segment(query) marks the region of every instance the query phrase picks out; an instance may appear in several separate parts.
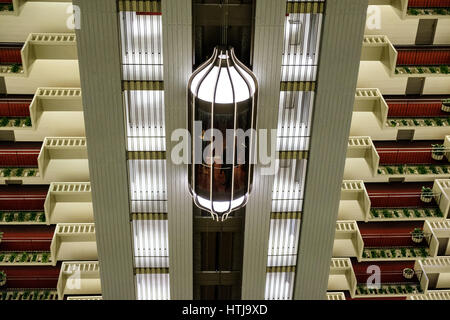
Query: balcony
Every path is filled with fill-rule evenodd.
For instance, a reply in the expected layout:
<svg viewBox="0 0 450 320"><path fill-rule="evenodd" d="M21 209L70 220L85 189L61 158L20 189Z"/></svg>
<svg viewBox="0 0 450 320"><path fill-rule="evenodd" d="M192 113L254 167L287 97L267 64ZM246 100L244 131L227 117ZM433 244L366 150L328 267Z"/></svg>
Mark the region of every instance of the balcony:
<svg viewBox="0 0 450 320"><path fill-rule="evenodd" d="M409 296L407 300L450 300L450 290L429 290L426 294L414 295Z"/></svg>
<svg viewBox="0 0 450 320"><path fill-rule="evenodd" d="M6 291L7 295L11 293L18 292L23 294L23 292L35 291L35 290L39 291L43 290L52 292L56 289L61 266L59 263L57 266L2 266L1 270L5 272L7 281L5 285L1 287L0 294L4 295Z"/></svg>
<svg viewBox="0 0 450 320"><path fill-rule="evenodd" d="M87 153L86 138L82 137L77 138L73 137L69 137L67 138L46 138L38 158L38 166L41 177L44 181L53 182L62 182L67 181L80 182L89 181L89 174Z"/></svg>
<svg viewBox="0 0 450 320"><path fill-rule="evenodd" d="M398 54L396 63L395 74L397 75L420 76L427 75L427 77L433 76L443 76L448 75L450 63L450 48L448 47L431 46L427 47L398 47L396 49Z"/></svg>
<svg viewBox="0 0 450 320"><path fill-rule="evenodd" d="M58 299L63 300L65 296L86 295L100 295L101 293L100 275L99 270L99 264L95 261L89 262L63 262L60 269L59 277L57 281Z"/></svg>
<svg viewBox="0 0 450 320"><path fill-rule="evenodd" d="M41 142L0 142L0 158L1 178L6 180L23 178L27 180L39 177L38 166L38 159L42 144Z"/></svg>
<svg viewBox="0 0 450 320"><path fill-rule="evenodd" d="M432 290L446 289L450 288L450 257L434 257L436 258L431 258L420 260L415 263L417 267L422 268L427 275L430 280L430 284L429 289Z"/></svg>
<svg viewBox="0 0 450 320"><path fill-rule="evenodd" d="M439 246L439 242L432 228L428 222L412 222L384 222L358 223L358 227L362 238L363 244L362 256L358 256L358 261L403 260L416 260L436 256Z"/></svg>
<svg viewBox="0 0 450 320"><path fill-rule="evenodd" d="M358 262L352 259L352 266L356 279L357 284L354 293L350 292L353 298L377 298L402 297L423 293L427 290L429 281L427 275L417 262L410 261L392 262L380 261L375 264L372 262ZM374 271L375 276L379 270L379 286L374 285Z"/></svg>
<svg viewBox="0 0 450 320"><path fill-rule="evenodd" d="M4 186L0 185L0 225L7 224L31 224L38 223L43 224L46 220L44 212L44 205L48 189L48 186L44 185L10 185Z"/></svg>
<svg viewBox="0 0 450 320"><path fill-rule="evenodd" d="M355 97L355 102L350 136L369 135L374 140L396 140L399 132L403 130L413 130L413 136L415 140L440 139L446 135L450 126L450 113L443 110L447 110L444 104L447 100L444 98L436 98L433 96L411 99L406 96L395 96L383 97L379 89L357 89Z"/></svg>
<svg viewBox="0 0 450 320"><path fill-rule="evenodd" d="M366 183L356 180L354 181L344 180L341 189L341 198L338 215L338 220L371 221L375 222L390 221L422 221L426 220L432 222L437 221L441 222L445 220L448 214L450 206L450 184L449 179L436 179L433 183L429 182L417 183L412 182L404 183L393 182L389 183ZM427 202L421 201L422 191L423 187L430 188L429 196L432 198Z"/></svg>
<svg viewBox="0 0 450 320"><path fill-rule="evenodd" d="M0 76L23 76L27 77L31 71L36 60L77 60L76 38L74 34L64 33L30 33L23 45L11 44L0 45L0 64L2 65L0 69Z"/></svg>
<svg viewBox="0 0 450 320"><path fill-rule="evenodd" d="M361 179L363 176L365 180L374 176L377 172L380 158L370 137L366 136L359 137L350 137L349 140L347 152L347 157L344 172L344 179L348 180Z"/></svg>
<svg viewBox="0 0 450 320"><path fill-rule="evenodd" d="M353 269L351 261L349 258L332 258L330 262L330 269L328 285L328 291L347 291L353 294L356 288L356 278Z"/></svg>
<svg viewBox="0 0 450 320"><path fill-rule="evenodd" d="M365 184L371 203L370 220L382 220L386 221L394 219L405 220L442 220L446 217L448 212L446 198L434 187L433 183L367 183ZM424 199L422 191L424 187L430 190Z"/></svg>
<svg viewBox="0 0 450 320"><path fill-rule="evenodd" d="M18 95L0 95L0 130L17 130L28 129L32 128L32 124L30 116L30 106L32 97L25 95L22 96Z"/></svg>
<svg viewBox="0 0 450 320"><path fill-rule="evenodd" d="M424 46L403 47L397 46L395 48L386 35L366 35L364 37L360 69L357 86L361 88L378 88L383 94L404 95L407 87L408 79L412 77L425 78L422 94L448 94L448 68L450 64L448 55L449 47L436 46L422 47Z"/></svg>
<svg viewBox="0 0 450 320"><path fill-rule="evenodd" d="M359 256L363 246L363 239L361 238L361 234L358 228L358 224L354 221L337 221L336 226L335 238L334 242L333 251L333 257L357 257Z"/></svg>
<svg viewBox="0 0 450 320"><path fill-rule="evenodd" d="M342 184L341 191L341 197L338 214L338 220L344 220L368 221L371 203L368 195L363 181L359 180L344 180Z"/></svg>
<svg viewBox="0 0 450 320"><path fill-rule="evenodd" d="M90 223L94 222L93 214L92 199L90 183L51 183L50 187L45 200L44 207L47 224L68 223Z"/></svg>
<svg viewBox="0 0 450 320"><path fill-rule="evenodd" d="M2 240L0 243L0 265L9 265L13 264L26 265L45 265L56 264L56 261L52 259L50 252L50 247L54 233L55 227L51 226L0 226L0 232L4 234Z"/></svg>
<svg viewBox="0 0 450 320"><path fill-rule="evenodd" d="M372 142L371 137L350 137L347 153L347 158L344 173L344 179L362 179L367 182L387 182L394 178L404 179L407 181L427 181L440 177L445 178L450 177L449 165L447 147L450 151L450 140L446 137L443 143L437 140L411 141L382 141Z"/></svg>
<svg viewBox="0 0 450 320"><path fill-rule="evenodd" d="M58 136L84 136L85 134L81 89L77 88L38 88L31 102L29 114L33 130L32 132L16 132L16 140L37 139L44 140L45 137Z"/></svg>
<svg viewBox="0 0 450 320"><path fill-rule="evenodd" d="M450 176L450 172L449 159L446 157L447 151L444 145L441 141L433 140L424 140L420 141L378 141L373 143L380 158L377 174L382 175L397 176L412 175L420 175L424 177L445 176ZM441 146L438 151L436 146Z"/></svg>
<svg viewBox="0 0 450 320"><path fill-rule="evenodd" d="M52 261L69 261L92 260L98 259L95 232L95 227L93 223L61 223L57 225L52 238L50 249L51 249Z"/></svg>

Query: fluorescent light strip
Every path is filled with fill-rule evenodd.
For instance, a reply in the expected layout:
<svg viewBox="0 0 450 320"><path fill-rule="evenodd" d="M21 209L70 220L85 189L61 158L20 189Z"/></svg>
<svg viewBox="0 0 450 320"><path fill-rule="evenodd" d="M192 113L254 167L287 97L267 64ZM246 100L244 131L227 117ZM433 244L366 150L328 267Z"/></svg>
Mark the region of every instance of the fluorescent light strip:
<svg viewBox="0 0 450 320"><path fill-rule="evenodd" d="M315 93L311 91L306 92L296 91L281 91L280 98L278 121L278 137L305 137L310 135L310 126L312 118L312 109L314 101ZM282 152L286 150L278 150Z"/></svg>
<svg viewBox="0 0 450 320"><path fill-rule="evenodd" d="M132 202L132 212L144 213L153 212L159 208L161 204L167 201L166 170L166 160L128 160L129 173L130 195ZM159 210L155 212L167 212Z"/></svg>
<svg viewBox="0 0 450 320"><path fill-rule="evenodd" d="M134 245L135 267L140 268L168 268L169 264L168 225L168 220L142 220L140 219L132 221L134 240Z"/></svg>
<svg viewBox="0 0 450 320"><path fill-rule="evenodd" d="M267 272L266 279L265 300L292 300L295 273L293 272Z"/></svg>
<svg viewBox="0 0 450 320"><path fill-rule="evenodd" d="M165 151L165 125L164 102L164 91L140 90L124 91L124 104L126 109L128 144L128 151Z"/></svg>
<svg viewBox="0 0 450 320"><path fill-rule="evenodd" d="M284 159L282 160L278 159L275 164L276 166L277 172L275 176L273 190L272 199L276 200L303 199L303 190L305 179L307 160L305 159L301 160L293 159Z"/></svg>
<svg viewBox="0 0 450 320"><path fill-rule="evenodd" d="M134 12L120 12L120 21L122 45L122 61L124 65L130 64L145 65L163 65L162 29L162 16L152 15L138 15Z"/></svg>
<svg viewBox="0 0 450 320"><path fill-rule="evenodd" d="M170 288L169 273L136 273L137 299L140 300L170 300Z"/></svg>

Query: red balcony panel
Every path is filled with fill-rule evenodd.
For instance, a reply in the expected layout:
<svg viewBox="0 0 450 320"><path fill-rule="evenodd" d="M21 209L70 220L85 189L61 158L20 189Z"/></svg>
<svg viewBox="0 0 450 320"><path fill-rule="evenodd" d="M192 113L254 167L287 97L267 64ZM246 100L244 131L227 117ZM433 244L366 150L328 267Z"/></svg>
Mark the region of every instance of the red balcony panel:
<svg viewBox="0 0 450 320"><path fill-rule="evenodd" d="M414 100L408 101L390 100L386 100L389 107L388 117L397 118L395 117L404 118L427 117L447 117L449 114L441 110L442 104L441 100Z"/></svg>
<svg viewBox="0 0 450 320"><path fill-rule="evenodd" d="M7 47L0 47L0 64L6 65L11 64L22 64L21 52L21 48Z"/></svg>
<svg viewBox="0 0 450 320"><path fill-rule="evenodd" d="M420 182L418 183L364 183L370 199L372 208L413 208L434 207L438 206L434 200L429 203L422 202L420 198L422 186L433 188L433 183L427 182Z"/></svg>
<svg viewBox="0 0 450 320"><path fill-rule="evenodd" d="M19 251L50 251L50 245L54 234L55 226L0 226L0 232L3 232L3 237L0 243L0 251L8 251L12 252Z"/></svg>
<svg viewBox="0 0 450 320"><path fill-rule="evenodd" d="M0 0L0 4L12 4L12 1L14 0Z"/></svg>
<svg viewBox="0 0 450 320"><path fill-rule="evenodd" d="M380 165L386 165L417 164L415 165L424 164L441 164L447 160L445 159L439 161L432 159L432 145L442 143L441 141L425 140L423 141L375 141L374 145L380 157Z"/></svg>
<svg viewBox="0 0 450 320"><path fill-rule="evenodd" d="M450 7L450 0L409 0L408 5L409 8L441 8Z"/></svg>
<svg viewBox="0 0 450 320"><path fill-rule="evenodd" d="M38 289L55 289L57 286L58 279L60 271L61 265L59 262L56 266L33 266L15 267L17 266L0 267L0 270L4 271L7 277L7 281L6 285L1 288L3 289L17 289L21 288Z"/></svg>
<svg viewBox="0 0 450 320"><path fill-rule="evenodd" d="M365 248L384 247L419 247L427 246L426 240L419 244L412 241L411 232L416 228L423 229L423 222L417 221L413 221L411 222L397 222L393 223L389 222L382 222L370 223L358 222L358 227L362 236Z"/></svg>
<svg viewBox="0 0 450 320"><path fill-rule="evenodd" d="M367 283L368 278L373 275L373 271L368 273L368 267L375 265L379 267L381 272L381 283L385 284L392 283L420 283L416 274L412 279L405 279L403 276L403 268L409 268L414 269L414 261L398 261L393 262L381 261L375 263L373 262L365 262L359 263L356 259L352 259L352 263L356 278L358 283Z"/></svg>
<svg viewBox="0 0 450 320"><path fill-rule="evenodd" d="M48 185L4 185L0 187L0 210L7 211L35 211L40 210L41 212L44 208L44 204L45 200L48 190Z"/></svg>
<svg viewBox="0 0 450 320"><path fill-rule="evenodd" d="M398 49L397 65L402 66L429 66L436 65L434 66L443 65L450 65L450 49Z"/></svg>
<svg viewBox="0 0 450 320"><path fill-rule="evenodd" d="M31 100L0 100L0 117L26 117L30 116L29 108L30 106Z"/></svg>
<svg viewBox="0 0 450 320"><path fill-rule="evenodd" d="M42 144L41 142L0 142L0 167L38 167L37 159L39 155Z"/></svg>

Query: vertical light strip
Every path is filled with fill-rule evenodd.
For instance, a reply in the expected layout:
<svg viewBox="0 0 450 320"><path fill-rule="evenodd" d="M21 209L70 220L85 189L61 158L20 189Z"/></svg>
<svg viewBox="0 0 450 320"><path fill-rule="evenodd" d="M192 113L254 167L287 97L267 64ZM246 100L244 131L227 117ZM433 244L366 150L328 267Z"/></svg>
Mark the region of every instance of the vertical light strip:
<svg viewBox="0 0 450 320"><path fill-rule="evenodd" d="M122 47L122 61L123 81L129 81L133 85L128 85L123 93L123 104L125 109L127 134L127 151L137 151L138 159L128 159L129 187L131 205L134 246L134 260L136 268L149 268L144 272L136 271L137 296L141 300L156 300L169 298L169 273L155 272L154 268L168 268L168 248L167 217L163 219L157 214L167 213L166 160L158 160L141 157L139 151L166 151L164 95L159 84L163 79L162 17L160 13L156 12L149 14L145 12L123 11L120 14L120 23ZM146 1L122 1L121 8L132 8L135 3L138 9ZM151 88L160 88L157 90L148 90ZM158 82L158 86L152 84Z"/></svg>
<svg viewBox="0 0 450 320"><path fill-rule="evenodd" d="M283 55L281 69L281 81L291 85L281 86L278 117L278 132L277 151L308 151L310 142L310 132L315 94L314 93L318 62L321 30L323 17L322 13L287 13L289 6L294 2L310 2L314 1L287 1L284 34ZM304 187L307 165L307 159L281 159L276 162L277 172L274 181L272 192L272 212L287 212L302 211ZM268 267L282 267L295 266L297 262L297 247L300 229L300 219L272 219L269 238ZM295 272L289 272L267 273L266 292L265 299L292 299L293 283Z"/></svg>

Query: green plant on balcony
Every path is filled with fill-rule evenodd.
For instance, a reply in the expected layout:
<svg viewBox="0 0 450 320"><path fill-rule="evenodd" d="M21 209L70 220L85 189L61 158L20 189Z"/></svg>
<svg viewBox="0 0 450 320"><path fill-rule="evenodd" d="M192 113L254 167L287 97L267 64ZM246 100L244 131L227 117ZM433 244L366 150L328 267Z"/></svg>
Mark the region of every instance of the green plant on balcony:
<svg viewBox="0 0 450 320"><path fill-rule="evenodd" d="M446 15L446 11L442 8L437 8L433 10L435 11L434 12L439 15Z"/></svg>
<svg viewBox="0 0 450 320"><path fill-rule="evenodd" d="M407 279L411 279L413 278L415 273L413 269L411 268L404 268L402 272L404 278ZM408 290L407 287L406 290Z"/></svg>
<svg viewBox="0 0 450 320"><path fill-rule="evenodd" d="M405 285L405 287L406 291L410 294L413 293L413 288L409 285Z"/></svg>
<svg viewBox="0 0 450 320"><path fill-rule="evenodd" d="M16 168L15 175L17 177L21 177L23 175L24 169L22 168L18 168L17 170Z"/></svg>
<svg viewBox="0 0 450 320"><path fill-rule="evenodd" d="M362 258L367 258L367 255L365 251L363 251L362 254Z"/></svg>
<svg viewBox="0 0 450 320"><path fill-rule="evenodd" d="M422 67L418 67L417 69L420 74L423 74L424 72L423 68Z"/></svg>
<svg viewBox="0 0 450 320"><path fill-rule="evenodd" d="M397 254L396 255L396 250L394 249L390 249L391 255L392 258L396 258Z"/></svg>
<svg viewBox="0 0 450 320"><path fill-rule="evenodd" d="M30 295L30 291L26 290L26 292L25 290L22 296L22 300L26 300L28 299Z"/></svg>
<svg viewBox="0 0 450 320"><path fill-rule="evenodd" d="M411 74L412 73L409 67L404 67L404 70L409 74Z"/></svg>
<svg viewBox="0 0 450 320"><path fill-rule="evenodd" d="M32 256L31 262L36 262L37 260L38 255L37 255L35 252Z"/></svg>
<svg viewBox="0 0 450 320"><path fill-rule="evenodd" d="M442 160L444 156L445 148L443 144L432 144L432 158L435 160Z"/></svg>
<svg viewBox="0 0 450 320"><path fill-rule="evenodd" d="M444 74L448 74L449 72L449 67L447 65L444 65L440 66L440 73Z"/></svg>
<svg viewBox="0 0 450 320"><path fill-rule="evenodd" d="M5 285L7 280L7 276L5 272L0 270L0 287L4 286Z"/></svg>
<svg viewBox="0 0 450 320"><path fill-rule="evenodd" d="M371 209L371 212L374 217L377 218L379 217L379 214L377 210L375 209Z"/></svg>
<svg viewBox="0 0 450 320"><path fill-rule="evenodd" d="M439 174L439 173L435 165L431 165L430 164L429 169L433 174Z"/></svg>
<svg viewBox="0 0 450 320"><path fill-rule="evenodd" d="M34 170L29 170L27 174L27 176L29 176L30 177L35 175L36 171Z"/></svg>
<svg viewBox="0 0 450 320"><path fill-rule="evenodd" d="M444 124L445 123L441 120L443 119L437 118L434 119L434 120L437 126L442 127Z"/></svg>
<svg viewBox="0 0 450 320"><path fill-rule="evenodd" d="M424 258L428 257L428 254L425 248L422 247L418 250L420 250L420 255L423 259Z"/></svg>
<svg viewBox="0 0 450 320"><path fill-rule="evenodd" d="M404 217L410 217L411 215L408 209L404 209L402 210L404 215L406 216Z"/></svg>
<svg viewBox="0 0 450 320"><path fill-rule="evenodd" d="M21 65L16 63L14 63L11 67L11 72L14 73L18 73L20 71Z"/></svg>
<svg viewBox="0 0 450 320"><path fill-rule="evenodd" d="M386 209L384 209L383 212L383 216L386 218L392 218L392 213L391 213Z"/></svg>
<svg viewBox="0 0 450 320"><path fill-rule="evenodd" d="M2 222L4 218L5 213L4 212L0 212L0 222Z"/></svg>
<svg viewBox="0 0 450 320"><path fill-rule="evenodd" d="M420 14L420 11L416 9L412 8L409 8L408 10L408 14L410 15L414 15L416 16Z"/></svg>
<svg viewBox="0 0 450 320"><path fill-rule="evenodd" d="M425 119L424 122L426 126L432 126L432 121L429 119Z"/></svg>
<svg viewBox="0 0 450 320"><path fill-rule="evenodd" d="M442 168L441 166L441 171L442 169L443 173L448 174L449 173L448 168L449 167L444 166Z"/></svg>
<svg viewBox="0 0 450 320"><path fill-rule="evenodd" d="M415 217L420 218L422 216L420 212L418 211L420 210L415 209L413 210L414 212Z"/></svg>
<svg viewBox="0 0 450 320"><path fill-rule="evenodd" d="M386 170L388 174L394 174L394 170L390 167L385 167Z"/></svg>
<svg viewBox="0 0 450 320"><path fill-rule="evenodd" d="M0 120L0 127L4 127L8 125L9 123L9 119L5 117L2 117Z"/></svg>
<svg viewBox="0 0 450 320"><path fill-rule="evenodd" d="M375 250L371 250L370 253L372 258L378 258L378 255L376 251Z"/></svg>
<svg viewBox="0 0 450 320"><path fill-rule="evenodd" d="M381 169L377 169L377 173L380 174L382 174L382 170Z"/></svg>
<svg viewBox="0 0 450 320"><path fill-rule="evenodd" d="M427 207L426 209L425 207L424 212L427 217L431 217L432 215L429 209Z"/></svg>
<svg viewBox="0 0 450 320"><path fill-rule="evenodd" d="M9 168L7 168L3 170L3 176L5 177L9 177L11 174L11 169Z"/></svg>
<svg viewBox="0 0 450 320"><path fill-rule="evenodd" d="M439 207L437 209L436 207L435 215L438 217L443 217L443 214Z"/></svg>
<svg viewBox="0 0 450 320"><path fill-rule="evenodd" d="M410 249L409 252L410 250L410 254L412 257L416 257L416 254L414 249Z"/></svg>
<svg viewBox="0 0 450 320"><path fill-rule="evenodd" d="M400 164L397 168L398 173L400 174L404 174L404 167L401 165Z"/></svg>
<svg viewBox="0 0 450 320"><path fill-rule="evenodd" d="M393 287L389 286L388 289L389 293L391 294L395 294L396 292L396 291Z"/></svg>
<svg viewBox="0 0 450 320"><path fill-rule="evenodd" d="M17 216L17 221L20 222L24 222L26 217L26 216L25 212L19 212Z"/></svg>
<svg viewBox="0 0 450 320"><path fill-rule="evenodd" d="M422 174L427 174L428 172L428 170L422 165L418 166L417 169L418 173L424 175Z"/></svg>
<svg viewBox="0 0 450 320"><path fill-rule="evenodd" d="M381 258L386 258L386 252L383 250L381 250L380 253Z"/></svg>
<svg viewBox="0 0 450 320"><path fill-rule="evenodd" d="M9 213L7 214L6 214L5 218L5 222L12 222L14 219L14 213Z"/></svg>
<svg viewBox="0 0 450 320"><path fill-rule="evenodd" d="M29 221L35 221L37 216L37 213L35 212L31 212L29 215Z"/></svg>
<svg viewBox="0 0 450 320"><path fill-rule="evenodd" d="M23 263L27 261L28 257L28 253L24 252L23 252L21 256L19 261Z"/></svg>
<svg viewBox="0 0 450 320"><path fill-rule="evenodd" d="M46 220L45 214L43 212L39 217L39 219L38 217L39 222L45 222Z"/></svg>
<svg viewBox="0 0 450 320"><path fill-rule="evenodd" d="M424 231L420 228L414 228L414 229L411 233L411 238L413 242L418 243L422 243L422 242L424 238Z"/></svg>
<svg viewBox="0 0 450 320"><path fill-rule="evenodd" d="M25 126L30 127L32 126L31 118L30 117L26 117L25 122L24 121Z"/></svg>
<svg viewBox="0 0 450 320"><path fill-rule="evenodd" d="M420 199L421 199L422 202L429 203L431 202L433 198L433 194L432 189L428 187L422 186Z"/></svg>
<svg viewBox="0 0 450 320"><path fill-rule="evenodd" d="M5 254L0 254L0 262L4 262L3 261L5 257Z"/></svg>
<svg viewBox="0 0 450 320"><path fill-rule="evenodd" d="M392 127L396 127L398 124L396 120L392 120L391 119L390 124Z"/></svg>
<svg viewBox="0 0 450 320"><path fill-rule="evenodd" d="M408 124L407 120L403 119L402 118L401 123L405 126L409 125Z"/></svg>
<svg viewBox="0 0 450 320"><path fill-rule="evenodd" d="M42 256L42 261L43 263L47 263L49 259L49 257L48 253L43 253Z"/></svg>
<svg viewBox="0 0 450 320"><path fill-rule="evenodd" d="M414 125L419 126L420 124L418 120L414 119L413 120Z"/></svg>
<svg viewBox="0 0 450 320"><path fill-rule="evenodd" d="M397 217L398 219L399 215L399 212L396 210L393 211L393 212L396 218Z"/></svg>
<svg viewBox="0 0 450 320"><path fill-rule="evenodd" d="M402 248L400 249L402 257L406 257L406 249L404 248Z"/></svg>
<svg viewBox="0 0 450 320"><path fill-rule="evenodd" d="M16 127L19 127L21 122L21 120L19 119L15 119L14 122L14 124L12 124Z"/></svg>
<svg viewBox="0 0 450 320"><path fill-rule="evenodd" d="M430 72L434 74L437 72L436 68L434 67L429 67Z"/></svg>
<svg viewBox="0 0 450 320"><path fill-rule="evenodd" d="M415 170L412 168L408 168L408 172L411 174L415 174Z"/></svg>
<svg viewBox="0 0 450 320"><path fill-rule="evenodd" d="M17 256L17 253L12 253L11 255L10 253L9 262L11 262L11 263L15 261Z"/></svg>

